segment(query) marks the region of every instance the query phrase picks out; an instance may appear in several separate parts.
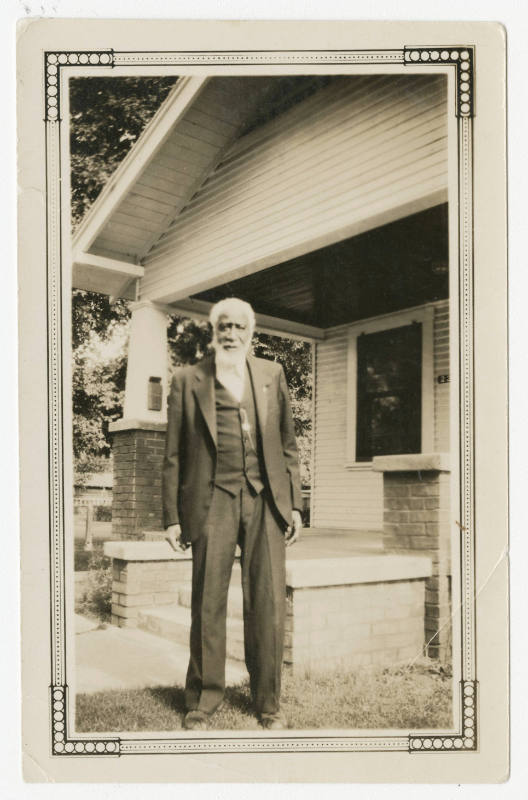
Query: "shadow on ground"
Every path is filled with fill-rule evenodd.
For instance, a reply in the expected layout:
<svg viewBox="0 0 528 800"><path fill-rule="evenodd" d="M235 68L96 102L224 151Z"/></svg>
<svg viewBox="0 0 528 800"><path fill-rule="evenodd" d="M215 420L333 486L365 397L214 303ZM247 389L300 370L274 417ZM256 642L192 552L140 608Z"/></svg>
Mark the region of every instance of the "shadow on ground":
<svg viewBox="0 0 528 800"><path fill-rule="evenodd" d="M379 730L384 729L417 730L447 729L453 727L453 683L450 669L424 659L421 663L399 667L363 669L340 675L300 678L287 674L283 676L282 710L290 728L295 730L310 729L342 730L349 729ZM108 691L77 695L76 714L76 732L168 731L181 730L185 711L184 692L182 686ZM249 681L226 688L224 703L211 719L211 730L254 730L259 728L250 700Z"/></svg>

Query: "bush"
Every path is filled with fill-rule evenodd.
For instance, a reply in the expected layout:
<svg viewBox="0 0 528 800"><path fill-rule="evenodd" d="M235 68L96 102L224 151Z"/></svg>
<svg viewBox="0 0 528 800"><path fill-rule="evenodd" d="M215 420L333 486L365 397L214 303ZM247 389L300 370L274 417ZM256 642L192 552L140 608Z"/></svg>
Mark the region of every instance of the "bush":
<svg viewBox="0 0 528 800"><path fill-rule="evenodd" d="M103 552L104 542L100 540L93 541L93 546L91 550L85 550L85 544L84 539L76 539L74 547L74 571L87 571L93 569L97 569L100 565L101 560L105 558Z"/></svg>
<svg viewBox="0 0 528 800"><path fill-rule="evenodd" d="M110 522L112 519L112 505L99 505L94 507L93 520L99 522Z"/></svg>
<svg viewBox="0 0 528 800"><path fill-rule="evenodd" d="M74 572L85 572L89 570L92 558L92 552L90 551L84 550L84 541L76 541L75 545L74 560Z"/></svg>
<svg viewBox="0 0 528 800"><path fill-rule="evenodd" d="M89 565L87 569L89 573L85 591L81 599L76 605L76 612L98 618L102 623L111 620L112 568L111 559L102 554L102 548L85 554L90 557Z"/></svg>

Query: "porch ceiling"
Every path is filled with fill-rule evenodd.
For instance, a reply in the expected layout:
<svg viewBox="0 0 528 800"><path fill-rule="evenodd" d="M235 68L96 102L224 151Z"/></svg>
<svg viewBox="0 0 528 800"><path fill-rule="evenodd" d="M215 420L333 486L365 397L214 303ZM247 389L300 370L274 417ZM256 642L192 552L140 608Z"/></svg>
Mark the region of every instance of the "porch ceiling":
<svg viewBox="0 0 528 800"><path fill-rule="evenodd" d="M249 301L257 313L321 328L325 328L445 298L448 294L448 231L447 204L441 204L349 239L197 294L192 297L200 301L215 302L227 296L236 296Z"/></svg>

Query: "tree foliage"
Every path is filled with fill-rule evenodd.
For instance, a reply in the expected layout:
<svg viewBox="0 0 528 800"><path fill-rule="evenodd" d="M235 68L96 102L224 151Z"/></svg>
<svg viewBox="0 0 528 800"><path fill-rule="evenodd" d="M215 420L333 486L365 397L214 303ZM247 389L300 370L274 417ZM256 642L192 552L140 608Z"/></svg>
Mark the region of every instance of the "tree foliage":
<svg viewBox="0 0 528 800"><path fill-rule="evenodd" d="M205 354L209 352L211 339L211 330L207 321L198 321L176 315L170 317L167 333L171 366L171 371L178 366L197 363Z"/></svg>
<svg viewBox="0 0 528 800"><path fill-rule="evenodd" d="M72 346L74 350L87 342L90 337L95 334L106 340L116 324L126 324L130 317L129 303L125 300L121 300L111 303L108 296L97 293L79 290L74 290L72 294Z"/></svg>
<svg viewBox="0 0 528 800"><path fill-rule="evenodd" d="M256 356L279 362L283 366L290 394L293 415L294 419L301 470L301 478L303 485L307 486L311 485L312 385L312 354L310 345L306 342L288 339L263 333L257 333L254 338L253 348Z"/></svg>
<svg viewBox="0 0 528 800"><path fill-rule="evenodd" d="M73 350L73 384L72 388L73 410L73 446L76 469L77 473L95 472L102 469L111 452L108 428L109 424L120 417L122 412L126 373L126 346L128 325L122 321L110 324L102 334L94 331L80 344Z"/></svg>
<svg viewBox="0 0 528 800"><path fill-rule="evenodd" d="M109 178L167 95L177 78L173 77L148 78L144 77L90 77L86 78L75 78L70 81L70 131L72 219L74 226L78 224Z"/></svg>

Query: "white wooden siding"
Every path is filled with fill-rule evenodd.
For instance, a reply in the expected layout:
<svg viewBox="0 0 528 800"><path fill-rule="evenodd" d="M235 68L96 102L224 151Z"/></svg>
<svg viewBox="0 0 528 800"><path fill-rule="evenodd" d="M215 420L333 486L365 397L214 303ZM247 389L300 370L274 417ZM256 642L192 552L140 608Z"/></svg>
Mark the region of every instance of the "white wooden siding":
<svg viewBox="0 0 528 800"><path fill-rule="evenodd" d="M347 414L347 395L346 390L348 326L341 326L326 332L325 340L315 345L314 445L312 484L313 488L312 526L323 528L381 529L383 525L383 479L381 473L373 472L367 467L346 468ZM437 384L437 375L449 373L448 332L448 301L434 304L434 367L435 451L446 453L449 449L449 384Z"/></svg>
<svg viewBox="0 0 528 800"><path fill-rule="evenodd" d="M445 80L443 76L403 76L357 76L336 81L265 125L236 141L211 175L144 259L145 276L141 283L141 296L168 302L274 264L446 200L447 179L446 114Z"/></svg>

